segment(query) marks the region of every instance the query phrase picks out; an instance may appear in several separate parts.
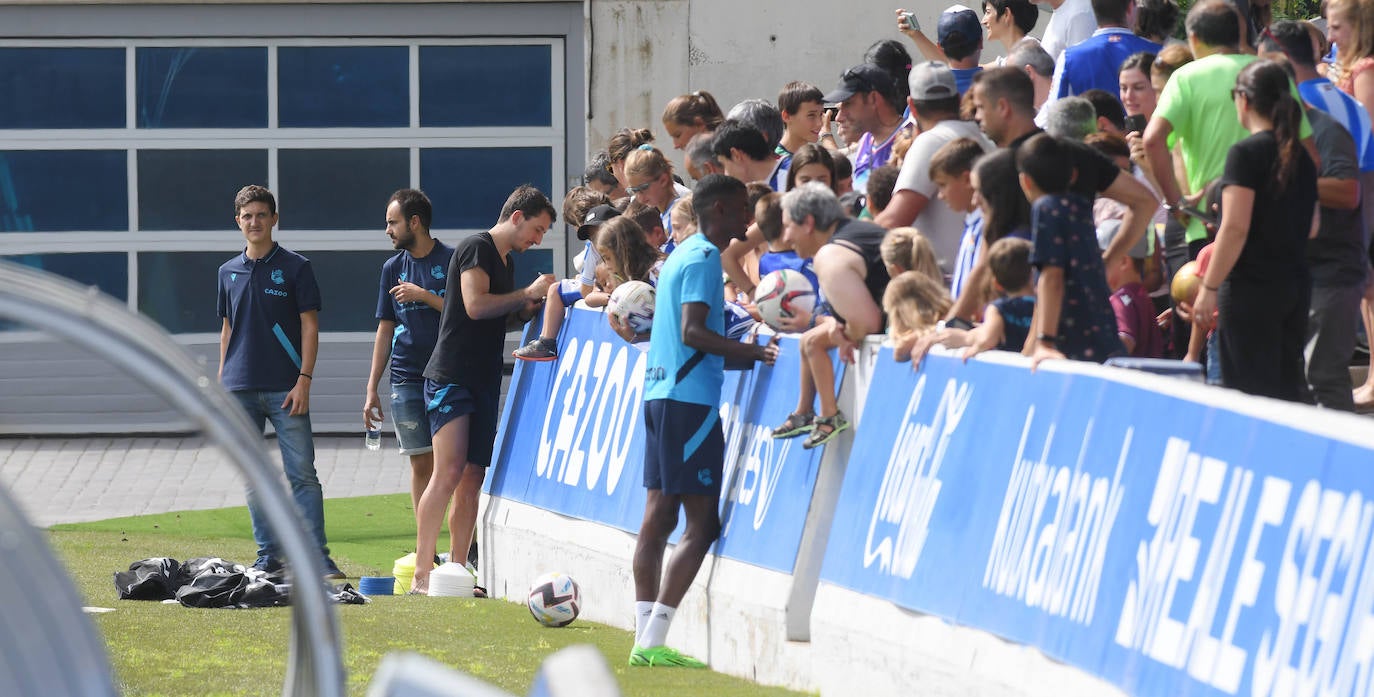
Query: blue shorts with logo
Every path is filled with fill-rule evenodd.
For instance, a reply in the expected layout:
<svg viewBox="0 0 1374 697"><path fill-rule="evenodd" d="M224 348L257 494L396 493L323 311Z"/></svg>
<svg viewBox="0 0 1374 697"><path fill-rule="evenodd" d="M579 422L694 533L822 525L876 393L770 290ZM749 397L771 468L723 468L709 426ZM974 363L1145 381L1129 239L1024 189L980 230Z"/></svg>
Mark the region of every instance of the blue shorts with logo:
<svg viewBox="0 0 1374 697"><path fill-rule="evenodd" d="M724 437L718 408L668 399L657 399L644 402L645 422L646 426L644 484L647 489L657 489L668 495L720 495L723 473Z"/></svg>
<svg viewBox="0 0 1374 697"><path fill-rule="evenodd" d="M429 418L426 411L426 402L423 383L416 381L391 385L390 412L401 455L418 455L432 452L432 445Z"/></svg>
<svg viewBox="0 0 1374 697"><path fill-rule="evenodd" d="M427 378L424 385L425 404L431 435L436 435L449 421L469 415L467 463L488 468L492 458L499 415L499 392L495 390L483 390L474 392L461 385L438 383Z"/></svg>

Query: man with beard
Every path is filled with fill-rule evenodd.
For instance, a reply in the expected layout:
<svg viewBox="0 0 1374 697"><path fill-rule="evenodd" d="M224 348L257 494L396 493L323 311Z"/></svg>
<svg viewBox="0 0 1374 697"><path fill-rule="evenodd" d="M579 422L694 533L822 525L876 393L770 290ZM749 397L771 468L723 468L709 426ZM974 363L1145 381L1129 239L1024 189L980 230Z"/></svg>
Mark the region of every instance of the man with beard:
<svg viewBox="0 0 1374 697"><path fill-rule="evenodd" d="M454 250L431 237L432 203L422 191L402 188L389 198L385 214L385 231L397 253L383 264L376 313L378 323L368 380L365 387L364 424L368 430L375 429L384 418L377 386L390 358L391 377L390 408L400 453L409 457L412 471L411 483L412 503L416 508L433 470L433 451L423 392L424 382L423 372L437 341L439 320L443 309L447 270Z"/></svg>

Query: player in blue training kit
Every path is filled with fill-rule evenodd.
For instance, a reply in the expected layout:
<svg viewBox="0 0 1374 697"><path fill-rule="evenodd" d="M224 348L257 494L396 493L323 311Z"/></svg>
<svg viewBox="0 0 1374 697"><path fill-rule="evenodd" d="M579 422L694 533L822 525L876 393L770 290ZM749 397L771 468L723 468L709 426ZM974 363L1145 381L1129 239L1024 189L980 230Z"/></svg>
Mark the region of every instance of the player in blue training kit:
<svg viewBox="0 0 1374 697"><path fill-rule="evenodd" d="M636 594L636 640L628 661L631 666L660 666L705 667L704 663L664 645L671 620L711 546L720 534L719 504L725 443L718 412L725 360L775 362L778 348L774 342L764 346L725 338L721 250L733 240L743 240L750 215L744 183L723 175L709 175L698 182L691 201L699 221L699 231L681 242L667 259L659 278L645 380L645 463L646 509L633 560ZM686 512L686 527L665 574L662 561L669 535L676 526L679 507ZM612 320L613 327L625 338L633 334L628 328Z"/></svg>
<svg viewBox="0 0 1374 697"><path fill-rule="evenodd" d="M274 243L271 233L278 220L275 197L264 187L250 185L240 190L235 199L235 219L247 242L244 252L223 264L218 271L217 312L222 319L219 378L223 386L240 402L252 423L261 430L270 419L275 429L285 472L296 506L321 554L327 580L345 577L330 558L326 543L322 491L314 463L313 435L309 415L310 390L318 348L318 312L321 308L320 293L309 260ZM253 566L269 573L282 567L280 546L251 488L248 493L248 506L259 557Z"/></svg>
<svg viewBox="0 0 1374 697"><path fill-rule="evenodd" d="M416 509L432 473L433 451L424 395L424 372L437 341L452 249L431 237L432 203L422 191L403 188L392 195L385 210L386 232L398 253L386 261L382 267L376 313L378 324L368 381L365 387L364 424L370 430L384 419L377 387L390 357L390 408L400 453L409 457L412 471L411 484L412 502Z"/></svg>

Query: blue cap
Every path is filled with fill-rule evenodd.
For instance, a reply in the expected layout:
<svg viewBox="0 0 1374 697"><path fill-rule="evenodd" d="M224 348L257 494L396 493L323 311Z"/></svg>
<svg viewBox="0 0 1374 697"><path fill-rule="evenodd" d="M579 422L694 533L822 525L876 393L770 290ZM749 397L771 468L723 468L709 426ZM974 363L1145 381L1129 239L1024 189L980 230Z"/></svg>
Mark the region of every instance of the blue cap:
<svg viewBox="0 0 1374 697"><path fill-rule="evenodd" d="M970 8L961 4L955 4L943 11L938 21L937 42L940 47L946 49L967 49L976 45L983 39L983 30L977 14Z"/></svg>

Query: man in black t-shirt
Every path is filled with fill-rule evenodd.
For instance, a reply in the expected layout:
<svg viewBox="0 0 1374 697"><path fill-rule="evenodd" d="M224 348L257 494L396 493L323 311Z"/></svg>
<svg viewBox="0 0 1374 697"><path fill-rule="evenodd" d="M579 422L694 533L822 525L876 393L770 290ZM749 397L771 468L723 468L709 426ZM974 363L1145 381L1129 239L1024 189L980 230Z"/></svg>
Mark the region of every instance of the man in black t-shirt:
<svg viewBox="0 0 1374 697"><path fill-rule="evenodd" d="M526 323L538 311L555 276L543 273L524 289L514 288L512 251L524 252L539 243L556 218L556 211L545 195L527 184L516 189L506 201L496 227L465 239L456 246L450 263L437 343L424 373L426 406L434 449L434 470L417 509L416 569L411 592L427 593L437 539L449 498L455 501L449 520L453 550L466 551L475 528L480 489L491 459L497 425L505 334L509 326Z"/></svg>

